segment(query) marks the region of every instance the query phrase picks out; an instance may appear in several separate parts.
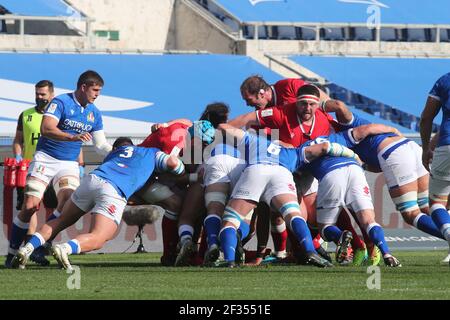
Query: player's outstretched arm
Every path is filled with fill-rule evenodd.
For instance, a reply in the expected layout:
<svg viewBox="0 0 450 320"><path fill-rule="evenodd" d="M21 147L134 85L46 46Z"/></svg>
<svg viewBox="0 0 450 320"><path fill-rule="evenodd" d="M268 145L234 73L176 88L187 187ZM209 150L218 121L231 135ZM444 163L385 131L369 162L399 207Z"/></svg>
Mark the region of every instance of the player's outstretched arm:
<svg viewBox="0 0 450 320"><path fill-rule="evenodd" d="M192 126L192 121L188 120L190 119L181 118L179 119L175 119L170 121L166 123L156 123L151 126L151 131L152 133L156 131L161 128L170 126L171 125L176 123L180 123L185 125L189 127Z"/></svg>
<svg viewBox="0 0 450 320"><path fill-rule="evenodd" d="M246 132L241 129L237 128L234 126L228 123L221 123L223 124L219 124L218 128L225 136L229 136L237 138L239 141L244 137L245 133ZM233 139L230 140L233 141ZM227 141L229 140L228 138Z"/></svg>
<svg viewBox="0 0 450 320"><path fill-rule="evenodd" d="M352 129L352 135L356 142L358 142L364 140L367 136L380 134L387 133L393 133L401 137L401 133L396 128L389 126L388 126L381 124L366 124L368 125L364 125L356 127Z"/></svg>
<svg viewBox="0 0 450 320"><path fill-rule="evenodd" d="M322 110L325 112L334 112L339 123L343 124L347 124L351 123L353 119L353 115L352 113L348 108L342 101L332 99L328 99L330 100L323 101L321 105Z"/></svg>
<svg viewBox="0 0 450 320"><path fill-rule="evenodd" d="M245 127L247 128L253 125L259 125L259 122L255 111L253 111L246 114L242 115L239 116L234 119L229 121L228 124L236 128L241 128Z"/></svg>
<svg viewBox="0 0 450 320"><path fill-rule="evenodd" d="M168 171L169 172L177 175L181 175L184 173L185 169L184 163L176 156L174 155L169 155L161 151L160 151L156 153L156 170L160 172Z"/></svg>
<svg viewBox="0 0 450 320"><path fill-rule="evenodd" d="M310 162L318 158L326 155L330 156L341 157L346 157L356 159L360 164L361 161L356 153L350 149L344 146L334 142L332 143L327 141L322 143L312 145L305 147L304 151L305 159Z"/></svg>
<svg viewBox="0 0 450 320"><path fill-rule="evenodd" d="M93 143L95 147L97 153L98 153L105 156L106 155L112 150L112 145L107 142L105 134L103 130L99 130L94 132L93 133Z"/></svg>

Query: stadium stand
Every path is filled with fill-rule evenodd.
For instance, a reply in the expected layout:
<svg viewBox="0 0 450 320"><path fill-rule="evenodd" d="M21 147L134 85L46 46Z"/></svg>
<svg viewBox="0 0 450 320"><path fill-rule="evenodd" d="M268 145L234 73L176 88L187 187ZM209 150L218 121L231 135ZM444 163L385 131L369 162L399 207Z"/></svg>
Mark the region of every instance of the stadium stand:
<svg viewBox="0 0 450 320"><path fill-rule="evenodd" d="M80 31L68 23L69 18L73 21L79 20L83 20L87 18L83 13L77 10L62 0L22 0L18 1L8 0L1 0L0 5L5 9L8 16L4 17L10 21L6 28L8 34L46 35L66 35L74 36L81 35Z"/></svg>
<svg viewBox="0 0 450 320"><path fill-rule="evenodd" d="M0 4L9 11L9 13L18 15L29 16L59 17L62 16L75 18L79 18L83 17L83 14L62 0L1 0Z"/></svg>
<svg viewBox="0 0 450 320"><path fill-rule="evenodd" d="M347 103L355 106L359 109L369 109L374 114L410 128L412 122L416 122L416 117L420 116L422 110L425 103L426 93L431 89L430 84L434 83L441 75L444 70L450 70L450 59L365 58L347 57L322 57L292 56L291 59L297 63L323 76L336 86L329 86L330 91L335 94L336 98L341 99ZM351 94L356 91L359 95ZM379 101L383 102L380 108ZM437 123L441 119L436 119Z"/></svg>
<svg viewBox="0 0 450 320"><path fill-rule="evenodd" d="M387 0L371 4L371 2L326 0L315 2L313 6L306 0L291 0L287 1L271 0L266 1L250 0L244 1L222 0L197 0L202 6L210 11L214 16L223 21L223 16L235 20L234 28L241 23L244 38L251 39L255 36L253 32L248 32L250 24L258 23L279 28L289 27L285 23L348 24L363 24L359 26L348 26L320 28L320 39L331 41L371 41L375 40L374 30L364 27L370 15L368 12L380 11L381 41L435 42L437 37L431 37L431 29L436 35L436 29L433 29L436 24L448 25L450 20L441 8L447 4L444 0L425 2L417 0L410 1L404 0L397 1ZM278 33L279 37L272 39L315 40L316 36L301 37L298 33L288 29L287 36L284 32ZM359 29L351 32L349 28ZM395 23L400 27L391 27ZM263 36L258 39L268 38ZM448 38L444 35L444 41Z"/></svg>

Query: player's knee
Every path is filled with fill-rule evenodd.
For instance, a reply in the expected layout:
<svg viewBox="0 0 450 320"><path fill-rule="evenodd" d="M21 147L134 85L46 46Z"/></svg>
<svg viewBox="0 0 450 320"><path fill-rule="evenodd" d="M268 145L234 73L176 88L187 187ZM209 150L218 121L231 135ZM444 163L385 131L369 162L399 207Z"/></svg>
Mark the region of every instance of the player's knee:
<svg viewBox="0 0 450 320"><path fill-rule="evenodd" d="M408 217L415 213L420 212L418 200L418 196L416 191L411 191L413 192L408 192L404 194L397 197L392 198L397 210L400 212L405 220L406 222L406 217ZM407 221L407 222L411 224L412 222L411 223Z"/></svg>
<svg viewBox="0 0 450 320"><path fill-rule="evenodd" d="M209 209L210 206L216 206L215 202L216 203L219 203L220 205L225 206L227 201L227 196L225 193L221 192L206 192L205 195L205 206Z"/></svg>
<svg viewBox="0 0 450 320"><path fill-rule="evenodd" d="M232 226L238 229L241 223L242 219L242 218L239 213L232 208L228 206L225 209L224 214L222 219L223 221L223 225L226 226Z"/></svg>
<svg viewBox="0 0 450 320"><path fill-rule="evenodd" d="M290 220L292 217L297 216L301 216L301 212L299 204L295 201L290 201L292 202L288 202L281 206L279 210L282 216L285 221Z"/></svg>
<svg viewBox="0 0 450 320"><path fill-rule="evenodd" d="M80 182L79 177L71 176L63 176L53 183L53 187L58 198L59 198L59 194L64 191L64 192L68 192L70 193L77 189L77 188L80 184Z"/></svg>

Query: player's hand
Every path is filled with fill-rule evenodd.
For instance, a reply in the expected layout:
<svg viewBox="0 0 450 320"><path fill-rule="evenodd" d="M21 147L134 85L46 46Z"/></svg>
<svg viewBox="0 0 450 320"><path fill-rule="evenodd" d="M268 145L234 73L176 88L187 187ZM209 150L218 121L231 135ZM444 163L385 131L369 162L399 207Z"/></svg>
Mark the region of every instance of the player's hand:
<svg viewBox="0 0 450 320"><path fill-rule="evenodd" d="M83 133L74 135L73 137L72 135L71 141L78 141L87 142L92 140L92 137L90 133L86 132Z"/></svg>
<svg viewBox="0 0 450 320"><path fill-rule="evenodd" d="M426 170L430 172L430 168L429 167L432 161L433 157L433 152L431 150L427 150L425 153L425 150L422 154L422 162Z"/></svg>

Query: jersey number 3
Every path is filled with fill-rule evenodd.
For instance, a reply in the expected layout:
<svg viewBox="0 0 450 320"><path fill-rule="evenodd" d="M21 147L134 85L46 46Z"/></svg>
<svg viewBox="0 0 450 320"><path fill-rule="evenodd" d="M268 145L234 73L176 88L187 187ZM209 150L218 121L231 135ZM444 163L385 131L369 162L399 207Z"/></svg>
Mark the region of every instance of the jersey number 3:
<svg viewBox="0 0 450 320"><path fill-rule="evenodd" d="M119 157L125 158L129 158L132 157L134 149L133 147L127 147L126 149L125 147L124 153L119 154Z"/></svg>

